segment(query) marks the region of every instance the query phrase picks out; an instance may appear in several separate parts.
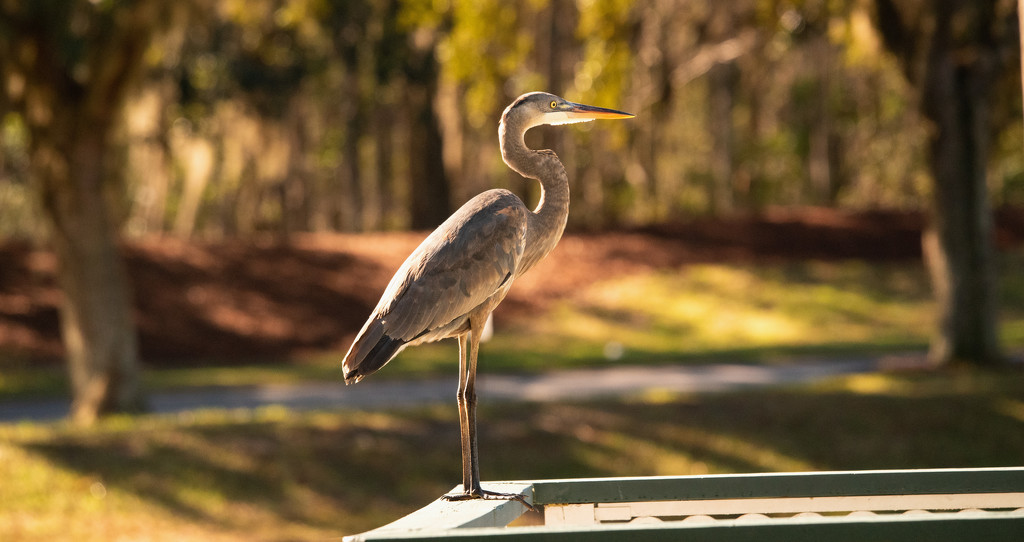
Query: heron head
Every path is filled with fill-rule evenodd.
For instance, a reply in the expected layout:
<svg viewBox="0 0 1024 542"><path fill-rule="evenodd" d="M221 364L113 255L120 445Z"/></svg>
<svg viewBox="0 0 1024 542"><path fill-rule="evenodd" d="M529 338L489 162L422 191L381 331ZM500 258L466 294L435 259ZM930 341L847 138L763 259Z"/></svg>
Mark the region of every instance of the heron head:
<svg viewBox="0 0 1024 542"><path fill-rule="evenodd" d="M502 116L502 123L517 121L523 124L525 130L540 125L559 125L590 121L598 119L619 119L635 117L634 115L620 111L575 103L549 93L541 92L531 92L520 96L505 110Z"/></svg>

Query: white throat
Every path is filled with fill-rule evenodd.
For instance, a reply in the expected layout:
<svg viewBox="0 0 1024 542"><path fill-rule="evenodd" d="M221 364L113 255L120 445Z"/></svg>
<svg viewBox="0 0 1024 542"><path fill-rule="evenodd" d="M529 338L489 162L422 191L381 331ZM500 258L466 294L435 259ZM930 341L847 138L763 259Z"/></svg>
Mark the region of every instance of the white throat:
<svg viewBox="0 0 1024 542"><path fill-rule="evenodd" d="M563 125L577 123L588 122L596 119L591 118L571 116L569 112L561 111L542 114L543 115L531 121L527 129L542 125Z"/></svg>

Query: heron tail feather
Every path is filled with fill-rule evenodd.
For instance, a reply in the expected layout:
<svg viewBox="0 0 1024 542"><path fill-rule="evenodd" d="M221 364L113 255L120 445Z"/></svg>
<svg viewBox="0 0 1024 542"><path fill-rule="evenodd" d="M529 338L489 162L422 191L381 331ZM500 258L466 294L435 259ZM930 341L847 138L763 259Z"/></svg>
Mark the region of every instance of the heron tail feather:
<svg viewBox="0 0 1024 542"><path fill-rule="evenodd" d="M384 333L383 329L370 326L361 333L346 356L343 364L345 384L353 384L375 372L396 356L399 351L406 345L405 340L393 338Z"/></svg>

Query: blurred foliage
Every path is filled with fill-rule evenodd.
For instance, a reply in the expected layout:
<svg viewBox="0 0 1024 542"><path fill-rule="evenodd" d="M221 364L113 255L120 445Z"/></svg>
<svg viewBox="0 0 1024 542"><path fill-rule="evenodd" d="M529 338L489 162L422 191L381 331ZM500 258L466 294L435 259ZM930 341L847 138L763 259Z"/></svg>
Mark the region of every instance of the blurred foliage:
<svg viewBox="0 0 1024 542"><path fill-rule="evenodd" d="M895 59L885 50L871 19L872 3L819 0L745 0L722 7L709 0L674 0L649 4L615 0L550 1L370 0L232 0L185 3L146 55L146 74L129 99L118 139L120 165L129 181L120 214L128 234L241 235L263 230L279 232L405 228L410 225L415 164L412 134L423 120L414 104L424 95L436 112L452 208L487 186L507 186L535 197L535 188L509 173L500 161L494 131L503 106L523 91L547 89L573 100L628 110L638 115L634 121L542 131L542 145L555 147L568 167L577 210L570 218L578 227L673 220L686 215L786 204L919 208L929 188L923 148L927 132ZM27 177L25 124L0 100L0 234L38 236L40 227ZM988 170L995 203L1024 203L1024 136L1019 121L1020 99L993 103L996 134ZM86 51L74 41L60 50L85 78L98 51ZM1003 94L1014 97L1020 79L1006 73ZM57 10L73 25L75 9ZM724 193L730 206L715 205Z"/></svg>

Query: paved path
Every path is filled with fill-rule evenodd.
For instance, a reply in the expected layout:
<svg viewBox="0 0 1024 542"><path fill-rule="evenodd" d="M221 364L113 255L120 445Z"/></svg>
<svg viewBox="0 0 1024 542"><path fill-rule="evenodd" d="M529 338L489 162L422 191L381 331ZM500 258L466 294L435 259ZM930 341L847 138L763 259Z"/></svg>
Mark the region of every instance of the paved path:
<svg viewBox="0 0 1024 542"><path fill-rule="evenodd" d="M805 382L838 375L876 371L886 367L887 361L875 359L839 360L773 366L735 364L636 366L552 371L539 374L509 375L479 374L478 380L481 401L517 401L540 402L629 396L655 392L690 393L736 390L747 387L777 385ZM297 385L226 388L207 388L151 393L148 398L150 410L156 413L174 413L200 409L249 409L272 405L278 405L297 410L326 409L352 409L371 410L455 402L456 378L446 378L412 380L368 379L355 386L344 386L341 382L311 383ZM55 420L67 415L69 404L68 400L37 400L31 401L0 402L0 422Z"/></svg>

